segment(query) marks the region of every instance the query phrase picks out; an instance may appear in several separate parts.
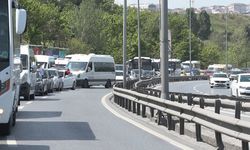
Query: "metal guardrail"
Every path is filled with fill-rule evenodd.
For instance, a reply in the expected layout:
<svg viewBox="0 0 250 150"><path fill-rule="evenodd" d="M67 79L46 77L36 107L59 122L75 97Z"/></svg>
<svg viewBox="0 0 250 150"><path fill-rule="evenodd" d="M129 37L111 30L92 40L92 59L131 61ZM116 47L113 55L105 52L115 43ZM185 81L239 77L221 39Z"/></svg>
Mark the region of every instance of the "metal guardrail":
<svg viewBox="0 0 250 150"><path fill-rule="evenodd" d="M179 100L175 101L175 96L171 95L171 99L168 100L159 98L160 92L147 89L147 87L160 83L160 78L155 78L151 80L142 81L135 83L135 87L130 85L130 88L126 89L121 88L121 85L116 85L113 92L114 96L114 102L126 109L144 117L146 117L146 108L150 108L150 116L154 117L156 111L158 112L157 121L159 125L161 122L163 112L167 114L167 125L169 130L174 130L174 122L172 117L174 116L179 118L180 128L180 135L184 134L185 120L196 124L196 140L201 142L201 126L209 128L215 131L216 143L219 149L224 149L224 145L223 143L221 134L224 134L242 141L242 150L248 150L249 148L248 142L250 142L250 129L249 122L240 119L240 113L242 109L242 102L238 101L233 105L236 109L235 110L235 118L227 116L220 114L220 108L223 106L233 106L226 104L220 100L216 100L212 103L215 108L215 112L210 111L203 108L210 103L205 103L204 98L201 98L197 101L193 101L192 97L187 97L187 104L183 103L184 101L182 97L178 95L178 99ZM188 78L184 78L172 79L175 81L179 81L190 80L192 79ZM145 90L144 93L138 93L143 91L141 90ZM198 80L202 78L195 78ZM196 103L200 106L194 105ZM247 106L247 111L249 106Z"/></svg>

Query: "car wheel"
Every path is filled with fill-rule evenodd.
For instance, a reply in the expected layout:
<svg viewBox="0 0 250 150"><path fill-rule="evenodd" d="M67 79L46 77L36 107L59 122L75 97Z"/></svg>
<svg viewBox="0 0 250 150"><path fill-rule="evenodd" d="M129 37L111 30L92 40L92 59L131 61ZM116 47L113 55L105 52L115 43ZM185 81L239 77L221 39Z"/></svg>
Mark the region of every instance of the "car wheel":
<svg viewBox="0 0 250 150"><path fill-rule="evenodd" d="M105 88L109 88L113 85L111 85L111 80L110 79L106 81L108 82L105 84Z"/></svg>
<svg viewBox="0 0 250 150"><path fill-rule="evenodd" d="M70 89L75 90L76 86L76 82L73 82L72 88Z"/></svg>
<svg viewBox="0 0 250 150"><path fill-rule="evenodd" d="M30 96L30 100L34 100L35 98L35 94L31 94Z"/></svg>
<svg viewBox="0 0 250 150"><path fill-rule="evenodd" d="M89 88L89 83L87 79L86 79L84 80L83 80L82 84L82 88Z"/></svg>
<svg viewBox="0 0 250 150"><path fill-rule="evenodd" d="M213 86L210 86L210 88L213 88Z"/></svg>

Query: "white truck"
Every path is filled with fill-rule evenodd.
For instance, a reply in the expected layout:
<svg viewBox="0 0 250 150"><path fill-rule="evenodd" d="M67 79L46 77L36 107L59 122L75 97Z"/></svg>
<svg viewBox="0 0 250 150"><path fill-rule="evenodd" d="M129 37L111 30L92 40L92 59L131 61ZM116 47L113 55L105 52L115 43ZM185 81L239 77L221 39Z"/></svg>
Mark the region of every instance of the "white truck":
<svg viewBox="0 0 250 150"><path fill-rule="evenodd" d="M112 56L108 55L103 55L89 54L87 55L83 55L73 56L70 60L67 66L71 73L76 76L77 85L79 85L84 88L87 88L94 85L104 85L106 89L107 88L110 88L115 81L115 76L116 78L115 71L115 64L114 59Z"/></svg>
<svg viewBox="0 0 250 150"><path fill-rule="evenodd" d="M18 82L16 82L19 78L16 74L14 62L14 55L17 49L20 49L20 45L18 37L24 32L26 24L26 20L27 16L25 9L19 9L16 0L1 0L0 3L0 86L1 84L0 91L0 132L2 135L6 135L10 133L11 129L15 124L16 119L16 115L18 107L19 92L18 92Z"/></svg>
<svg viewBox="0 0 250 150"><path fill-rule="evenodd" d="M35 98L35 92L36 74L36 70L34 54L33 49L31 49L29 45L21 45L20 50L20 55L23 68L23 69L20 76L21 81L20 90L20 96L22 96L27 100L34 100Z"/></svg>

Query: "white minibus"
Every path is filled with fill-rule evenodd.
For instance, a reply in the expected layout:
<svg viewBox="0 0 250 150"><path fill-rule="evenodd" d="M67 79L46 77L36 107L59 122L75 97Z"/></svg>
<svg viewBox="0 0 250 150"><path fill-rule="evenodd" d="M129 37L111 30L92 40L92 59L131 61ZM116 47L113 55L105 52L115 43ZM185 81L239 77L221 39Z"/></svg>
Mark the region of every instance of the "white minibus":
<svg viewBox="0 0 250 150"><path fill-rule="evenodd" d="M107 88L110 88L115 81L115 76L116 78L115 71L115 64L114 59L112 56L108 55L102 55L90 54L88 55L80 55L73 57L72 57L67 66L71 73L76 76L77 84L84 88L88 88L89 86L98 85L104 85L106 89Z"/></svg>

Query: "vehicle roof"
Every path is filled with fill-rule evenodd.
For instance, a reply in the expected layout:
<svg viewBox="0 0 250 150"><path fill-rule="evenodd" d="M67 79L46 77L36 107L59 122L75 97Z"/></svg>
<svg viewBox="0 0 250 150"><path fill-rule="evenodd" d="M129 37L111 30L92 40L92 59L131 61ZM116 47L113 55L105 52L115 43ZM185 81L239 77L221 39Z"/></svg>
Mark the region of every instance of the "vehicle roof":
<svg viewBox="0 0 250 150"><path fill-rule="evenodd" d="M239 76L244 75L250 75L250 73L242 73L238 74Z"/></svg>
<svg viewBox="0 0 250 150"><path fill-rule="evenodd" d="M114 62L114 58L112 56L108 55L99 55L93 54L89 54L87 55L83 55L76 57L72 57L70 61L71 62L86 62L90 61L101 62Z"/></svg>
<svg viewBox="0 0 250 150"><path fill-rule="evenodd" d="M54 56L42 55L34 55L36 60L36 61L41 62L47 62L49 60L55 60L55 57Z"/></svg>

